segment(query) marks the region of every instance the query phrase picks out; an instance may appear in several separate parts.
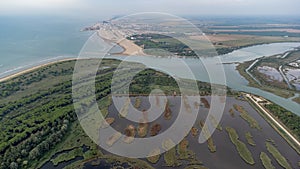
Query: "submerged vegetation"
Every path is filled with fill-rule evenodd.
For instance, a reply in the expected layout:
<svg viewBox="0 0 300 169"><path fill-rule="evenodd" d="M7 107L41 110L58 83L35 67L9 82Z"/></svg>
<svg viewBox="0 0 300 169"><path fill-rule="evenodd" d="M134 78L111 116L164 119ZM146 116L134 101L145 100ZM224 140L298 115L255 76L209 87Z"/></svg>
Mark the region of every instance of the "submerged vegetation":
<svg viewBox="0 0 300 169"><path fill-rule="evenodd" d="M172 112L170 108L169 100L167 99L164 112L164 117L166 120L170 120L172 116Z"/></svg>
<svg viewBox="0 0 300 169"><path fill-rule="evenodd" d="M155 136L159 133L161 129L161 125L157 123L153 125L152 126L150 130L150 136Z"/></svg>
<svg viewBox="0 0 300 169"><path fill-rule="evenodd" d="M210 151L211 152L213 153L217 151L216 148L216 146L215 146L210 132L207 126L207 125L204 124L204 122L200 121L199 124L202 129L202 131L204 135L204 136L207 140L208 147Z"/></svg>
<svg viewBox="0 0 300 169"><path fill-rule="evenodd" d="M235 110L239 112L241 117L249 124L251 128L255 128L259 130L261 130L261 128L259 124L254 118L250 116L248 112L241 106L235 104L234 106Z"/></svg>

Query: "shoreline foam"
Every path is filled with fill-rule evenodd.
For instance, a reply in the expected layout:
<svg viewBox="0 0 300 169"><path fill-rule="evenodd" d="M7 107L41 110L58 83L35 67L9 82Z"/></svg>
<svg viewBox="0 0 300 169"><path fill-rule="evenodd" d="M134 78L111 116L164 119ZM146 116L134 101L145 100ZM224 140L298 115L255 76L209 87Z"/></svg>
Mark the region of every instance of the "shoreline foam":
<svg viewBox="0 0 300 169"><path fill-rule="evenodd" d="M61 62L73 60L75 60L78 58L64 58L66 59L61 59L45 63L41 63L41 64L30 67L23 70L18 71L9 75L2 77L0 77L0 83L1 83L14 78L19 76L33 71L46 66L50 66L49 65Z"/></svg>

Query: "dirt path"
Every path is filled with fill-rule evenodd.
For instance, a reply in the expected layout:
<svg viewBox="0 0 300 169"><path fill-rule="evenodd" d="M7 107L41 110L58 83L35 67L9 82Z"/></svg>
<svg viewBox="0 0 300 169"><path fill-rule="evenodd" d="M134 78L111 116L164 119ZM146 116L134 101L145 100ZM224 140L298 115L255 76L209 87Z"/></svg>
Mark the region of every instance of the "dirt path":
<svg viewBox="0 0 300 169"><path fill-rule="evenodd" d="M251 100L265 115L267 115L270 120L274 123L285 133L300 147L300 143L286 128L286 127L281 124L279 124L281 123L276 120L278 119L276 119L263 107L255 100L254 100L252 95L248 94L244 95Z"/></svg>

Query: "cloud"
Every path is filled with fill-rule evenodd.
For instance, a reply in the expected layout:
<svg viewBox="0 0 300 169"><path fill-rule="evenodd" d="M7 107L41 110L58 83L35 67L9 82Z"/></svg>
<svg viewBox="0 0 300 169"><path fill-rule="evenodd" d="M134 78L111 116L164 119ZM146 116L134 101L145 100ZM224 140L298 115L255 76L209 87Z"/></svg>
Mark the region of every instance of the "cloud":
<svg viewBox="0 0 300 169"><path fill-rule="evenodd" d="M85 6L84 1L80 0L1 0L0 3L0 13L13 13L42 12L61 12L55 10L67 10L79 8Z"/></svg>
<svg viewBox="0 0 300 169"><path fill-rule="evenodd" d="M31 14L29 13L40 14L46 13L55 14L80 15L108 15L128 14L138 12L166 12L174 14L209 15L274 15L279 14L289 15L300 14L298 7L300 4L300 0L284 0L286 1L278 0L0 0L0 14Z"/></svg>

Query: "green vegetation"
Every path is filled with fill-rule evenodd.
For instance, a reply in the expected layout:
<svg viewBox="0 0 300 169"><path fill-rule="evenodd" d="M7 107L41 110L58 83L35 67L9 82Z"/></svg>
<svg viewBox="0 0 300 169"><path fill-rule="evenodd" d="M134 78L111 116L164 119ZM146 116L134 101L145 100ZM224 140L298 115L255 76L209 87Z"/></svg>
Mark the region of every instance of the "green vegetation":
<svg viewBox="0 0 300 169"><path fill-rule="evenodd" d="M153 164L157 163L159 161L160 155L160 149L158 148L156 149L155 149L151 152L149 153L149 157L147 157L147 160Z"/></svg>
<svg viewBox="0 0 300 169"><path fill-rule="evenodd" d="M296 97L298 98L294 98L293 101L299 104L300 104L300 97Z"/></svg>
<svg viewBox="0 0 300 169"><path fill-rule="evenodd" d="M287 128L291 130L294 135L296 135L297 138L300 138L300 117L297 115L290 112L286 110L280 106L272 103L273 104L268 104L264 106L269 110L270 114L271 113L283 123Z"/></svg>
<svg viewBox="0 0 300 169"><path fill-rule="evenodd" d="M286 110L280 106L269 102L269 103L264 105L265 108L269 110L268 111L273 117L278 119L278 123L279 121L283 126L287 126L285 128L297 138L300 138L298 137L300 136L295 134L299 133L297 129L299 127L295 124L299 123L296 121L299 121L299 117L296 115ZM258 109L256 105L253 104L251 100L248 100L248 101L253 108L272 126L272 128L276 130L288 143L299 155L300 153L300 149L296 142L292 139L291 139L289 135L284 131L272 120L263 112L259 109ZM274 145L274 140L270 139L267 139L267 141L273 143ZM280 117L286 120L281 121L279 117ZM293 126L296 126L296 128L291 127ZM278 114L278 116L275 115Z"/></svg>
<svg viewBox="0 0 300 169"><path fill-rule="evenodd" d="M140 122L137 128L137 130L138 136L143 137L145 137L146 136L148 132L148 128L149 124L146 122Z"/></svg>
<svg viewBox="0 0 300 169"><path fill-rule="evenodd" d="M229 111L229 112L231 116L231 117L235 117L235 113L233 109L231 108Z"/></svg>
<svg viewBox="0 0 300 169"><path fill-rule="evenodd" d="M84 158L75 162L65 168L80 168L86 163L91 162L98 163L93 161L98 158L109 162L126 163L133 167L148 168L153 168L144 160L124 158L112 155L103 155L98 146L86 135L78 121L73 106L73 101L71 96L72 88L72 77L74 61L66 61L68 62L57 63L23 75L0 84L3 89L15 83L25 85L19 85L19 89L15 89L0 97L0 126L2 130L0 134L0 149L1 153L0 160L1 168L5 169L12 166L22 168L39 168L47 162L51 161L59 166L60 162L71 160L78 156ZM175 91L180 94L178 87L173 79L162 73L150 69L146 69L134 77L134 80L130 86L130 94L149 94L151 90L160 85L162 90L167 94L171 94ZM104 60L103 65L110 68L98 70L95 86L97 103L103 115L106 117L109 113L107 107L111 104L110 89L110 80L119 61L111 60ZM182 142L180 147L174 147L164 154L164 159L167 165L172 166L178 166L181 164L179 160L188 160L190 165L187 167L200 168L205 168L196 161L194 153L188 149L188 143ZM202 94L207 94L211 91L209 85L199 82L198 85ZM117 87L124 86L122 82L130 76L130 72L124 71L124 76L117 80L120 82ZM216 150L212 138L208 138L208 146L212 152ZM142 132L138 133L141 136L147 136L148 129L139 126ZM154 157L151 162L156 163L159 157ZM189 85L188 80L184 80L187 89ZM87 151L82 151L83 146L87 146ZM95 124L100 128L103 124ZM168 148L169 143L163 144ZM85 105L82 107L88 107L91 105ZM62 153L65 151L70 151L67 153ZM90 77L85 77L89 80ZM54 155L59 155L54 158Z"/></svg>
<svg viewBox="0 0 300 169"><path fill-rule="evenodd" d="M82 155L83 153L82 154L82 150L81 148L77 148L69 152L65 153L63 153L58 156L54 159L51 160L55 166L59 163L62 162L71 160L77 157Z"/></svg>
<svg viewBox="0 0 300 169"><path fill-rule="evenodd" d="M102 154L93 142L83 131L77 120L73 105L72 92L72 78L75 61L66 61L46 66L6 81L0 83L0 88L3 92L0 96L0 126L1 130L0 137L0 167L5 169L10 167L10 165L22 168L39 168L46 162L50 160L53 155L64 150L71 150L79 148L85 145L90 149L83 154L84 160L96 157L102 156ZM175 91L180 94L180 92L175 82L175 80L162 73L149 69L147 69L134 76L134 80L130 87L130 94L148 94L159 85L166 94L171 94ZM111 97L109 96L111 88L111 79L114 71L120 62L115 60L103 60L96 77L95 81L96 95L97 103L104 117L108 114L107 108L111 103ZM124 76L116 80L119 81L118 86L112 86L118 88L124 85L124 81L131 75L129 69L123 69ZM207 93L211 92L208 84L199 82L199 89ZM62 156L60 158L53 160L57 162L72 157ZM97 63L92 61L85 64L95 64ZM85 77L84 80L91 80L91 77ZM83 105L83 109L92 105ZM79 165L81 160L74 163ZM185 83L187 88L190 83ZM94 125L94 120L89 122ZM95 125L101 127L100 123ZM104 69L100 69L102 67L108 67ZM92 102L89 104L97 104Z"/></svg>
<svg viewBox="0 0 300 169"><path fill-rule="evenodd" d="M135 39L134 41L137 45L142 46L143 46L144 49L162 49L169 52L175 53L176 55L183 56L196 56L196 55L193 50L192 51L189 47L178 40L174 38L165 35L157 34L143 34L139 35L134 35L128 38L131 39ZM148 55L149 54L158 55L162 55L162 53L149 53L151 51L148 51ZM157 52L157 50L154 51Z"/></svg>
<svg viewBox="0 0 300 169"><path fill-rule="evenodd" d="M134 107L136 108L140 108L141 102L141 100L138 96L137 98L136 96L135 101Z"/></svg>
<svg viewBox="0 0 300 169"><path fill-rule="evenodd" d="M247 163L254 166L255 162L253 158L251 153L245 144L239 140L239 137L235 129L234 129L230 127L226 127L226 130L228 133L232 143L235 145L238 152L242 159Z"/></svg>
<svg viewBox="0 0 300 169"><path fill-rule="evenodd" d="M266 153L262 152L261 151L260 158L261 160L263 165L265 168L266 169L275 169L275 168L272 163L271 160Z"/></svg>
<svg viewBox="0 0 300 169"><path fill-rule="evenodd" d="M241 106L235 104L234 107L236 111L240 112L240 116L246 121L247 121L249 125L251 128L255 128L259 130L261 130L261 128L259 124L254 118L250 116L248 112Z"/></svg>
<svg viewBox="0 0 300 169"><path fill-rule="evenodd" d="M277 148L270 143L268 142L266 142L266 145L267 149L272 155L281 166L286 169L292 169L292 168L288 162L287 162L286 158L283 157L281 153L277 150Z"/></svg>
<svg viewBox="0 0 300 169"><path fill-rule="evenodd" d="M265 84L264 81L268 78L264 77L260 78L256 76L255 75L253 71L254 71L261 61L258 62L250 71L251 74L255 76L254 77L258 79L261 84L258 84L251 76L250 77L246 71L246 69L255 61L247 61L249 62L242 63L237 66L237 69L241 75L247 79L248 82L249 80L249 86L252 86L269 92L282 97L287 98L292 97L294 92L290 90L287 89L287 86L283 87L285 88L280 88L276 87L276 84L278 83L271 83Z"/></svg>
<svg viewBox="0 0 300 169"><path fill-rule="evenodd" d="M211 136L211 134L208 128L204 123L205 122L200 121L199 124L202 129L202 133L203 132L205 137L207 140L208 147L211 153L212 151L212 153L216 152L216 146L214 144L213 140Z"/></svg>
<svg viewBox="0 0 300 169"><path fill-rule="evenodd" d="M184 168L185 169L207 169L209 168L199 165L190 165Z"/></svg>
<svg viewBox="0 0 300 169"><path fill-rule="evenodd" d="M281 42L299 42L300 38L296 37L290 37L288 38L280 36L261 36L263 34L267 35L271 32L264 32L259 36L255 35L251 36L247 35L246 36L240 35L234 35L226 33L222 34L215 34L215 32L208 31L208 37L216 49L211 49L211 46L207 44L205 40L196 36L184 37L184 41L187 42L187 41L198 51L207 56L216 55L215 50L220 55L228 53L241 48L256 45L268 43ZM184 56L195 57L196 55L195 51L191 50L188 46L181 42L182 37L177 37L179 40L169 36L158 34L142 34L138 35L133 35L127 39L134 41L134 43L144 48L146 53L154 55L165 56L170 56L169 52L179 56ZM162 51L157 50L158 49L166 50ZM156 49L156 50L149 50L151 49Z"/></svg>
<svg viewBox="0 0 300 169"><path fill-rule="evenodd" d="M221 125L220 126L220 122L219 124L213 115L210 115L209 118L214 127L220 131L224 130L223 129Z"/></svg>
<svg viewBox="0 0 300 169"><path fill-rule="evenodd" d="M282 55L275 55L270 57L266 57L262 58L249 70L252 75L261 83L259 85L253 78L249 76L245 70L254 62L252 61L246 62L238 65L237 69L242 76L246 78L249 82L249 85L252 86L256 87L282 97L287 98L294 96L295 90L295 88L289 89L289 87L286 83L285 81L280 81L269 79L271 78L264 74L259 72L257 68L259 67L266 66L274 68L278 70L281 65L282 69L289 68L293 68L288 64L295 61L299 59L300 54L299 47L298 50L292 52L288 54L287 54L285 58L279 57ZM299 99L296 98L294 101L297 102Z"/></svg>
<svg viewBox="0 0 300 169"><path fill-rule="evenodd" d="M109 163L114 164L119 164L120 167L120 169L123 163L127 163L128 164L128 168L137 168L150 169L154 169L150 164L145 161L135 158L119 157L121 156L111 155L104 155L100 157L97 159L104 160ZM74 168L68 167L67 169L79 168L83 168L81 164L77 165L73 165L72 167ZM87 162L89 162L94 160L98 158L93 158L88 161L84 161ZM117 166L116 168L118 168Z"/></svg>
<svg viewBox="0 0 300 169"><path fill-rule="evenodd" d="M163 141L162 146L165 150L166 150L168 151L163 154L164 160L166 164L166 166L170 167L174 167L179 166L182 164L177 160L175 144L171 139L167 139Z"/></svg>
<svg viewBox="0 0 300 169"><path fill-rule="evenodd" d="M173 148L164 153L164 155L163 155L166 166L171 167L177 167L181 165L181 163L177 160L176 151L175 147L173 147Z"/></svg>
<svg viewBox="0 0 300 169"><path fill-rule="evenodd" d="M189 157L189 151L187 150L189 143L187 139L183 139L177 146L177 152L179 156L179 159L188 159Z"/></svg>
<svg viewBox="0 0 300 169"><path fill-rule="evenodd" d="M256 145L254 139L253 141L253 137L250 132L246 132L245 135L247 141L249 145L255 146Z"/></svg>
<svg viewBox="0 0 300 169"><path fill-rule="evenodd" d="M281 36L283 40L284 38L284 36L293 37L300 37L300 33L296 33L284 31L285 30L279 31L251 31L243 30L243 28L241 29L238 30L240 31L224 31L226 32L219 31L217 32L222 33L235 34L242 35L246 35L263 36L273 36L278 37L278 40ZM297 38L292 38L295 39Z"/></svg>
<svg viewBox="0 0 300 169"><path fill-rule="evenodd" d="M193 151L188 149L189 145L189 141L185 138L177 145L177 158L180 160L184 160L189 161L189 165L193 165L197 166L198 165L202 166L202 162L199 161L196 157L195 151L194 153Z"/></svg>

